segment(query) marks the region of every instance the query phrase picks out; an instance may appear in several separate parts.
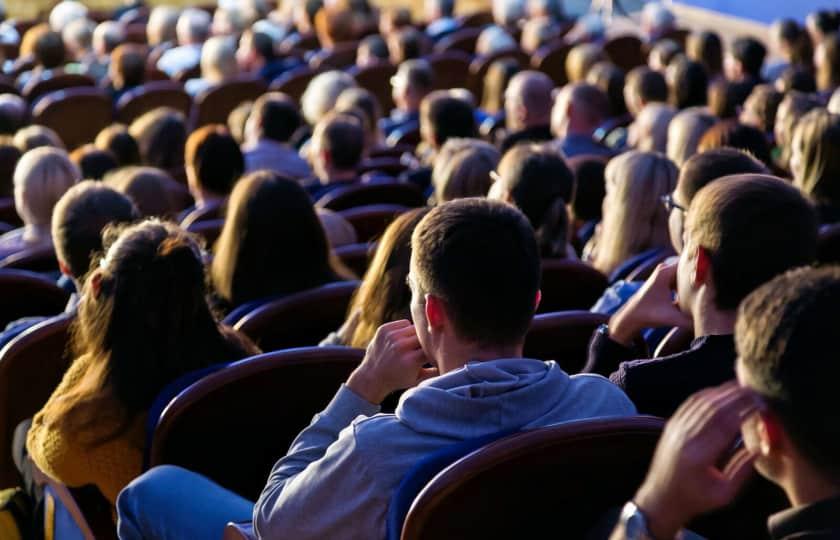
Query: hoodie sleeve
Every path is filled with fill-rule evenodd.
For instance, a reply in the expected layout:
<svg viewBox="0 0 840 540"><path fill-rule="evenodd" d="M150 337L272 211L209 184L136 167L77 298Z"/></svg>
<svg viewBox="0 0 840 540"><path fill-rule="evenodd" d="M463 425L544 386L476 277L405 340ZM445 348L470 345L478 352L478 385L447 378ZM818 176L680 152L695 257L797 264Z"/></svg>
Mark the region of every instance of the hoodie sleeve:
<svg viewBox="0 0 840 540"><path fill-rule="evenodd" d="M294 441L287 455L276 463L272 470L267 483L255 506L253 520L257 538L293 538L300 540L311 538L349 538L356 534L361 538L368 537L373 529L383 523L388 494L379 493L357 448L355 426L351 423L359 416L369 416L377 413L380 408L367 402L343 385L332 401Z"/></svg>

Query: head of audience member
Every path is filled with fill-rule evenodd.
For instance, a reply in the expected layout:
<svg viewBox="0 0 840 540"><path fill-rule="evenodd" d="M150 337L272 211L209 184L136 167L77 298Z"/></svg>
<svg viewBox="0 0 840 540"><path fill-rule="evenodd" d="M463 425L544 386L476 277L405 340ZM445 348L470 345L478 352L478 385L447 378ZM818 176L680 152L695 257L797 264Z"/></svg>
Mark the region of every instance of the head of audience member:
<svg viewBox="0 0 840 540"><path fill-rule="evenodd" d="M252 17L248 10L241 9L235 2L231 4L219 7L214 11L211 24L211 35L216 36L237 36L252 25L257 19Z"/></svg>
<svg viewBox="0 0 840 540"><path fill-rule="evenodd" d="M707 112L704 108L696 107L677 112L668 124L666 154L679 168L691 157L696 154L699 142L704 133L717 122L716 118Z"/></svg>
<svg viewBox="0 0 840 540"><path fill-rule="evenodd" d="M566 17L562 0L527 0L526 6L528 19L546 18L555 21L563 21Z"/></svg>
<svg viewBox="0 0 840 540"><path fill-rule="evenodd" d="M420 111L420 129L422 141L435 150L440 149L448 139L453 137L470 138L476 137L478 132L472 105L463 99L445 90L433 91L422 100Z"/></svg>
<svg viewBox="0 0 840 540"><path fill-rule="evenodd" d="M348 74L341 71L334 70L317 75L308 85L300 100L302 113L307 122L312 126L316 125L323 116L332 110L339 95L347 88L356 86L355 80Z"/></svg>
<svg viewBox="0 0 840 540"><path fill-rule="evenodd" d="M189 189L198 206L223 199L228 195L244 170L244 159L239 146L224 125L208 125L193 131L187 140L184 153L185 167Z"/></svg>
<svg viewBox="0 0 840 540"><path fill-rule="evenodd" d="M491 174L496 168L501 157L498 150L491 144L473 139L454 139L450 138L444 145L439 153L432 171L432 183L434 187L435 199L437 203L441 203L461 198L486 196L492 183Z"/></svg>
<svg viewBox="0 0 840 540"><path fill-rule="evenodd" d="M33 125L29 125L18 130L13 137L13 144L23 153L39 147L51 147L64 149L64 145L57 133L51 129L45 126Z"/></svg>
<svg viewBox="0 0 840 540"><path fill-rule="evenodd" d="M503 111L505 96L510 83L515 75L521 71L522 67L516 59L508 57L504 57L494 61L490 64L484 77L484 83L480 108L484 112L490 115L496 115Z"/></svg>
<svg viewBox="0 0 840 540"><path fill-rule="evenodd" d="M535 52L542 47L558 39L561 34L561 28L554 19L547 17L540 17L527 20L523 26L520 44L522 50L530 54Z"/></svg>
<svg viewBox="0 0 840 540"><path fill-rule="evenodd" d="M816 79L818 91L832 91L840 86L840 31L826 36L817 44L814 55L814 63L816 67Z"/></svg>
<svg viewBox="0 0 840 540"><path fill-rule="evenodd" d="M390 53L386 41L378 34L367 36L360 41L357 51L356 64L359 67L365 67L378 64L389 61L390 57Z"/></svg>
<svg viewBox="0 0 840 540"><path fill-rule="evenodd" d="M393 33L398 31L404 28L412 26L412 15L410 10L405 7L390 7L382 10L379 17L378 29L381 36L389 36Z"/></svg>
<svg viewBox="0 0 840 540"><path fill-rule="evenodd" d="M128 128L122 124L112 124L100 132L95 139L94 144L99 150L108 150L113 154L117 161L118 167L122 167L132 165L138 165L140 162L140 157L139 148L136 141L128 131Z"/></svg>
<svg viewBox="0 0 840 540"><path fill-rule="evenodd" d="M93 144L86 144L75 149L69 156L71 160L78 167L81 172L81 177L85 179L100 180L110 171L119 167L116 157L108 150L102 150L98 148Z"/></svg>
<svg viewBox="0 0 840 540"><path fill-rule="evenodd" d="M245 141L251 145L263 139L267 139L279 143L288 143L292 136L303 124L303 119L294 101L284 94L277 92L269 92L261 96L255 101L251 112L246 123L245 132Z"/></svg>
<svg viewBox="0 0 840 540"><path fill-rule="evenodd" d="M698 335L709 333L712 328L698 328L698 323L705 325L719 324L729 330L734 323L736 308L748 294L775 276L795 267L810 264L816 256L817 222L813 207L797 189L781 179L769 175L739 174L717 179L700 190L693 199L685 217L684 243L677 268L676 289L679 309L693 318Z"/></svg>
<svg viewBox="0 0 840 540"><path fill-rule="evenodd" d="M424 0L424 19L428 24L439 19L450 18L454 17L455 5L455 0Z"/></svg>
<svg viewBox="0 0 840 540"><path fill-rule="evenodd" d="M381 137L381 133L379 127L379 121L382 116L381 108L378 100L375 95L366 89L358 87L345 89L336 101L335 111L338 113L361 113L363 117L365 129L365 148L367 152L379 144Z"/></svg>
<svg viewBox="0 0 840 540"><path fill-rule="evenodd" d="M116 47L125 42L125 30L123 25L115 21L106 21L99 24L94 31L92 39L93 50L99 58L107 58Z"/></svg>
<svg viewBox="0 0 840 540"><path fill-rule="evenodd" d="M770 39L774 49L780 53L782 57L791 64L805 68L812 67L813 59L813 45L804 27L800 26L798 22L792 19L781 19L774 22L770 28Z"/></svg>
<svg viewBox="0 0 840 540"><path fill-rule="evenodd" d="M777 91L783 94L787 94L791 91L796 91L808 93L814 93L817 91L816 80L813 70L799 66L788 66L774 82L774 86Z"/></svg>
<svg viewBox="0 0 840 540"><path fill-rule="evenodd" d="M119 90L133 88L140 85L145 81L146 69L146 56L143 46L130 43L124 43L116 47L111 54L111 60L109 64L109 76L114 89Z"/></svg>
<svg viewBox="0 0 840 540"><path fill-rule="evenodd" d="M312 138L311 155L313 170L318 178L322 183L330 183L335 181L352 180L358 177L356 170L363 156L365 135L363 124L357 117L346 114L332 114L323 118L315 127Z"/></svg>
<svg viewBox="0 0 840 540"><path fill-rule="evenodd" d="M607 96L596 86L583 83L572 83L563 87L556 96L552 112L551 127L555 136L562 139L571 135L584 135L589 137L603 122L606 117L609 107Z"/></svg>
<svg viewBox="0 0 840 540"><path fill-rule="evenodd" d="M248 120L253 110L254 105L254 101L243 101L232 110L228 115L226 124L234 139L241 145L246 143L246 128Z"/></svg>
<svg viewBox="0 0 840 540"><path fill-rule="evenodd" d="M498 166L498 175L490 190L488 197L512 204L522 211L535 231L540 257L565 258L567 254L569 235L569 219L566 206L571 201L574 188L574 176L560 155L553 151L533 145L522 144L516 146L505 154Z"/></svg>
<svg viewBox="0 0 840 540"><path fill-rule="evenodd" d="M625 75L623 70L610 62L599 62L590 69L586 77L585 82L596 86L602 90L608 98L609 104L608 116L612 118L618 118L624 116L628 111L624 98Z"/></svg>
<svg viewBox="0 0 840 540"><path fill-rule="evenodd" d="M725 57L724 70L727 79L733 82L740 82L750 80L760 80L761 76L761 71L767 52L766 47L759 41L754 38L748 37L740 37L733 41Z"/></svg>
<svg viewBox="0 0 840 540"><path fill-rule="evenodd" d="M176 212L183 209L188 202L187 197L182 197L182 204L177 204L173 195L175 189L182 193L182 184L176 182L168 173L153 167L131 166L118 169L106 175L104 180L106 184L130 198L143 218L152 217L164 219L172 219L176 217Z"/></svg>
<svg viewBox="0 0 840 540"><path fill-rule="evenodd" d="M337 5L332 5L325 3L324 7L318 10L314 18L314 24L315 32L321 45L325 49L332 49L337 44L352 41L357 37L356 21L353 13L349 10Z"/></svg>
<svg viewBox="0 0 840 540"><path fill-rule="evenodd" d="M25 100L19 96L9 93L4 94L0 94L0 135L14 135L22 125L27 113L27 106Z"/></svg>
<svg viewBox="0 0 840 540"><path fill-rule="evenodd" d="M26 228L28 238L36 241L49 236L51 218L54 206L66 191L81 179L81 173L64 150L48 147L41 147L26 152L18 161L13 178L15 207Z"/></svg>
<svg viewBox="0 0 840 540"><path fill-rule="evenodd" d="M294 29L301 35L309 35L313 34L316 14L323 6L323 0L306 0L298 2L280 3L280 11L276 11L272 14L272 18L279 14L279 19L285 21L291 19L294 25ZM285 6L287 13L282 11Z"/></svg>
<svg viewBox="0 0 840 540"><path fill-rule="evenodd" d="M733 120L727 120L719 122L708 129L701 139L698 145L699 152L717 148L728 147L746 151L767 165L771 164L770 146L766 134L757 128L739 123Z"/></svg>
<svg viewBox="0 0 840 540"><path fill-rule="evenodd" d="M410 318L411 291L406 281L409 271L411 252L411 238L414 230L422 218L429 212L430 208L417 208L406 212L397 217L386 229L379 240L374 254L358 290L355 294L348 310L348 319L357 316L356 325L349 334L344 336L345 345L351 347L366 348L381 325L387 322Z"/></svg>
<svg viewBox="0 0 840 540"><path fill-rule="evenodd" d="M553 100L554 83L547 75L538 71L522 71L515 75L510 81L504 94L504 105L506 125L510 132L516 132L531 128L550 125Z"/></svg>
<svg viewBox="0 0 840 540"><path fill-rule="evenodd" d="M82 280L89 270L94 257L102 251L102 232L109 224L128 224L138 219L138 213L131 200L117 191L100 183L92 181L83 181L69 189L59 200L54 209L51 222L51 230L56 254L61 272L73 280L78 290L82 290Z"/></svg>
<svg viewBox="0 0 840 540"><path fill-rule="evenodd" d="M12 197L14 192L13 181L14 172L17 164L22 154L20 150L12 144L0 144L0 196L5 198Z"/></svg>
<svg viewBox="0 0 840 540"><path fill-rule="evenodd" d="M238 69L235 45L231 37L224 36L215 36L208 39L202 48L200 64L202 79L213 84L219 84L235 77L238 73Z"/></svg>
<svg viewBox="0 0 840 540"><path fill-rule="evenodd" d="M275 60L274 42L271 36L265 33L247 29L242 35L239 42L239 46L235 54L237 65L240 70L247 72L256 72L268 64Z"/></svg>
<svg viewBox="0 0 840 540"><path fill-rule="evenodd" d="M218 240L213 249L214 257L211 269L211 278L215 292L229 309L253 300L298 292L340 279L341 271L332 264L329 245L321 223L306 192L297 182L282 177L270 171L257 171L242 178L231 193L225 224ZM294 261L289 259L289 253L294 253Z"/></svg>
<svg viewBox="0 0 840 540"><path fill-rule="evenodd" d="M257 351L217 324L206 301L205 278L200 249L191 235L174 225L153 219L126 228L117 236L117 230L107 229L103 241L105 255L85 280L73 341L73 349L90 363L81 378L68 389L78 400L54 400L40 412L45 419L68 431L91 430L106 413L114 428L98 430L94 445L122 436L130 431L140 416L145 414L164 386L182 375L214 364L236 360Z"/></svg>
<svg viewBox="0 0 840 540"><path fill-rule="evenodd" d="M516 41L503 27L492 25L485 28L479 35L476 43L475 52L477 56L488 56L500 51L512 49L517 47Z"/></svg>
<svg viewBox="0 0 840 540"><path fill-rule="evenodd" d="M823 109L815 109L804 115L796 125L793 136L790 165L794 180L794 185L798 187L816 203L821 214L821 220L834 222L840 218L837 214L840 209L840 149L840 116L829 113Z"/></svg>
<svg viewBox="0 0 840 540"><path fill-rule="evenodd" d="M93 34L97 24L85 18L72 20L73 21L61 30L62 38L69 58L79 61L84 61L92 51L93 39Z"/></svg>
<svg viewBox="0 0 840 540"><path fill-rule="evenodd" d="M661 103L651 103L645 106L628 129L628 145L640 151L665 153L667 148L669 125L677 110L667 104Z"/></svg>
<svg viewBox="0 0 840 540"><path fill-rule="evenodd" d="M491 6L494 23L503 28L513 28L517 27L526 14L526 5L525 0L492 0Z"/></svg>
<svg viewBox="0 0 840 540"><path fill-rule="evenodd" d="M180 14L176 26L176 32L177 40L179 45L200 45L210 36L211 21L211 15L207 12L201 9L191 7L184 9Z"/></svg>
<svg viewBox="0 0 840 540"><path fill-rule="evenodd" d="M793 504L802 506L815 504L838 491L838 434L836 424L820 420L836 412L832 382L837 375L838 366L833 357L832 337L838 321L836 306L840 298L840 270L833 266L819 269L805 268L792 270L768 282L749 295L739 307L735 333L737 353L736 372L740 385L751 390L763 404L762 408L742 419L741 432L745 447L755 458L754 467L760 474L782 487Z"/></svg>
<svg viewBox="0 0 840 540"><path fill-rule="evenodd" d="M386 41L389 49L389 58L393 64L398 65L408 60L421 58L429 52L430 47L429 40L425 33L413 27L406 27L396 31L388 36Z"/></svg>
<svg viewBox="0 0 840 540"><path fill-rule="evenodd" d="M34 52L34 58L37 66L43 69L54 69L62 66L66 59L66 50L60 33L51 31L43 34L36 40Z"/></svg>
<svg viewBox="0 0 840 540"><path fill-rule="evenodd" d="M144 165L160 168L166 170L174 170L184 164L184 147L186 140L186 123L183 113L170 108L161 107L145 113L133 121L129 128L129 132L137 142L140 151L141 161Z"/></svg>
<svg viewBox="0 0 840 540"><path fill-rule="evenodd" d="M806 29L813 43L819 43L824 37L840 30L840 11L824 10L820 10L809 13L806 18Z"/></svg>
<svg viewBox="0 0 840 540"><path fill-rule="evenodd" d="M663 155L650 152L630 151L611 159L605 169L605 182L606 194L603 202L601 228L594 239L594 254L592 249L587 250L593 266L608 276L627 259L650 249L669 245L668 216L661 202L661 197L672 192L676 183L678 171L675 165Z"/></svg>
<svg viewBox="0 0 840 540"><path fill-rule="evenodd" d="M707 99L708 77L704 68L700 63L692 61L684 57L679 57L669 64L665 72L669 88L670 102L675 108L682 109L690 107L706 105Z"/></svg>
<svg viewBox="0 0 840 540"><path fill-rule="evenodd" d="M790 171L790 161L792 153L794 131L798 122L805 114L814 109L821 107L821 103L815 96L799 92L790 92L784 98L777 108L774 131L774 138L776 145L781 151L776 164L785 171Z"/></svg>
<svg viewBox="0 0 840 540"><path fill-rule="evenodd" d="M692 32L688 37L686 44L686 54L689 59L702 65L706 72L709 79L714 79L723 73L723 48L720 36L716 32L708 30Z"/></svg>
<svg viewBox="0 0 840 540"><path fill-rule="evenodd" d="M770 174L765 165L745 152L731 148L719 148L696 154L688 159L681 165L676 186L667 205L669 230L672 245L678 253L682 251L685 215L695 196L702 188L714 181L725 176L740 174Z"/></svg>
<svg viewBox="0 0 840 540"><path fill-rule="evenodd" d="M606 27L605 20L601 13L591 12L578 17L572 29L566 33L564 37L570 42L593 43L602 43L606 36Z"/></svg>
<svg viewBox="0 0 840 540"><path fill-rule="evenodd" d="M157 46L166 43L175 43L177 40L177 32L176 30L180 14L180 11L175 6L160 5L152 8L149 17L146 29L147 39L149 46Z"/></svg>
<svg viewBox="0 0 840 540"><path fill-rule="evenodd" d="M400 65L397 72L391 81L392 89L392 97L398 110L411 113L419 111L423 99L433 90L433 74L430 64L424 60L415 59L404 62Z"/></svg>
<svg viewBox="0 0 840 540"><path fill-rule="evenodd" d="M645 4L641 14L641 30L648 41L655 41L667 34L676 28L676 17L668 8L661 3L657 2L651 2Z"/></svg>
<svg viewBox="0 0 840 540"><path fill-rule="evenodd" d="M569 52L565 62L565 67L567 78L570 83L583 82L586 78L587 74L593 66L600 62L609 61L601 46L593 43L582 43L573 47Z"/></svg>
<svg viewBox="0 0 840 540"><path fill-rule="evenodd" d="M511 205L486 199L470 198L450 202L432 209L421 221L413 233L409 280L412 292L411 313L421 346L428 360L443 374L462 367L466 362L521 357L524 338L530 325L539 298L540 258L533 231L526 217Z"/></svg>
<svg viewBox="0 0 840 540"><path fill-rule="evenodd" d="M648 55L648 67L656 71L664 72L669 65L676 59L681 56L683 52L681 46L676 42L670 39L660 39L652 46Z"/></svg>
<svg viewBox="0 0 840 540"><path fill-rule="evenodd" d="M748 94L751 90L749 86L744 84L732 83L724 79L718 79L710 84L708 88L708 108L711 113L722 120L733 120L737 119L740 110Z"/></svg>
<svg viewBox="0 0 840 540"><path fill-rule="evenodd" d="M605 161L596 157L583 155L565 160L574 177L574 188L569 207L570 217L574 222L575 227L590 223L598 223L602 218L602 208L605 195Z"/></svg>
<svg viewBox="0 0 840 540"><path fill-rule="evenodd" d="M646 104L654 102L666 102L668 99L668 86L663 74L658 71L653 70L646 66L638 66L627 73L623 90L626 106L631 115L636 116Z"/></svg>
<svg viewBox="0 0 840 540"><path fill-rule="evenodd" d="M55 32L60 32L75 20L88 18L88 8L81 2L74 0L63 0L55 5L50 12L48 21L50 29Z"/></svg>
<svg viewBox="0 0 840 540"><path fill-rule="evenodd" d="M745 102L739 118L741 123L755 127L771 136L772 136L775 124L775 118L777 110L784 96L770 85L762 84L754 87L750 95Z"/></svg>

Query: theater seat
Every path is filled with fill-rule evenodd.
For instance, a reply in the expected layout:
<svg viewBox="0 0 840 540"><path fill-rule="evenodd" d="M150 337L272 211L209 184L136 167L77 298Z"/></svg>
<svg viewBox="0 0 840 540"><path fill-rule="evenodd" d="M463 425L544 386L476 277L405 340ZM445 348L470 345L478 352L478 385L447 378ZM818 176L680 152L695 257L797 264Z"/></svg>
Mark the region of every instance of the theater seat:
<svg viewBox="0 0 840 540"><path fill-rule="evenodd" d="M817 260L823 264L833 264L840 263L840 224L823 225L819 230L818 243L818 249Z"/></svg>
<svg viewBox="0 0 840 540"><path fill-rule="evenodd" d="M471 62L467 86L478 101L483 95L484 80L488 70L493 63L502 59L512 59L518 62L521 68L527 68L530 61L530 56L517 47L499 51L492 54L477 57Z"/></svg>
<svg viewBox="0 0 840 540"><path fill-rule="evenodd" d="M256 540L256 536L254 532L253 525L251 522L238 523L231 523L226 524L222 540Z"/></svg>
<svg viewBox="0 0 840 540"><path fill-rule="evenodd" d="M433 538L585 538L606 512L630 500L645 476L664 423L661 419L645 416L575 421L516 433L490 443L463 457L441 470L416 496L402 527L401 540L415 540Z"/></svg>
<svg viewBox="0 0 840 540"><path fill-rule="evenodd" d="M247 76L232 80L210 88L199 94L194 100L191 113L190 124L193 129L209 124L219 124L226 125L230 112L244 102L255 100L267 90L266 84L262 78Z"/></svg>
<svg viewBox="0 0 840 540"><path fill-rule="evenodd" d="M32 112L32 123L45 126L54 130L60 137L69 151L83 144L92 142L100 131L111 124L113 112L113 106L110 98L101 89L90 87L80 87L61 90L44 95L34 106Z"/></svg>
<svg viewBox="0 0 840 540"><path fill-rule="evenodd" d="M645 56L642 49L642 42L638 37L631 35L624 35L610 38L604 45L604 51L613 63L626 72L638 66L645 64Z"/></svg>
<svg viewBox="0 0 840 540"><path fill-rule="evenodd" d="M51 92L77 87L95 87L96 83L94 79L88 75L72 73L67 73L62 70L55 70L49 77L39 76L34 76L23 89L21 93L23 97L27 99L30 104L34 104L39 98Z"/></svg>
<svg viewBox="0 0 840 540"><path fill-rule="evenodd" d="M344 42L336 44L332 49L323 49L317 52L312 58L308 64L315 69L344 69L351 66L355 63L359 42L353 41L351 42Z"/></svg>
<svg viewBox="0 0 840 540"><path fill-rule="evenodd" d="M542 264L541 302L538 308L538 313L543 313L568 310L587 310L591 308L607 287L606 277L597 270L586 264L574 259L543 259Z"/></svg>
<svg viewBox="0 0 840 540"><path fill-rule="evenodd" d="M59 271L59 267L53 246L38 246L20 251L3 259L0 262L0 269L14 269L42 273L55 273Z"/></svg>
<svg viewBox="0 0 840 540"><path fill-rule="evenodd" d="M535 316L525 340L524 357L545 360L555 360L568 374L575 374L580 372L586 364L590 339L598 326L608 322L610 316L586 311L561 311L563 312L547 313Z"/></svg>
<svg viewBox="0 0 840 540"><path fill-rule="evenodd" d="M466 87L469 73L469 66L472 60L471 55L463 51L455 49L435 53L426 57L433 71L434 76L433 83L435 89L440 90L445 89Z"/></svg>
<svg viewBox="0 0 840 540"><path fill-rule="evenodd" d="M468 27L454 32L444 37L434 45L434 52L439 53L451 51L460 51L473 56L478 38L482 30L481 28Z"/></svg>
<svg viewBox="0 0 840 540"><path fill-rule="evenodd" d="M187 117L190 113L192 98L185 92L180 84L170 81L152 81L131 90L122 95L116 105L116 119L125 124L129 124L145 113L159 107L168 107L181 112Z"/></svg>
<svg viewBox="0 0 840 540"><path fill-rule="evenodd" d="M424 206L426 202L420 189L413 184L391 180L362 183L334 189L319 199L316 204L317 207L338 211L361 206L376 204L394 204L409 207L419 207Z"/></svg>
<svg viewBox="0 0 840 540"><path fill-rule="evenodd" d="M54 316L63 312L69 299L69 294L57 285L54 281L34 272L12 269L0 270L0 331L11 322L24 317L41 316Z"/></svg>
<svg viewBox="0 0 840 540"><path fill-rule="evenodd" d="M531 67L542 72L550 77L558 87L564 86L568 81L565 68L566 58L574 45L563 41L558 41L546 45L538 49L531 57Z"/></svg>
<svg viewBox="0 0 840 540"><path fill-rule="evenodd" d="M340 386L362 359L364 350L339 347L313 347L268 353L233 363L201 379L175 397L163 413L155 431L150 454L150 467L165 464L177 465L202 474L225 487L252 500L256 500L264 486L271 468L278 459L285 455L297 434L310 423L314 415L324 409Z"/></svg>
<svg viewBox="0 0 840 540"><path fill-rule="evenodd" d="M186 229L189 232L197 235L204 240L206 249L210 250L220 235L223 228L225 220L223 219L213 219L211 220L202 220L191 223Z"/></svg>
<svg viewBox="0 0 840 540"><path fill-rule="evenodd" d="M396 178L408 168L399 157L382 157L378 158L368 158L364 160L357 166L356 171L360 176L372 172L377 172L389 177Z"/></svg>
<svg viewBox="0 0 840 540"><path fill-rule="evenodd" d="M376 248L375 243L368 243L359 243L342 246L333 250L335 254L345 266L351 270L358 277L363 277L367 270L369 263L372 258Z"/></svg>
<svg viewBox="0 0 840 540"><path fill-rule="evenodd" d="M4 198L0 198L0 221L18 226L22 226L22 219L18 216L13 197L6 197Z"/></svg>
<svg viewBox="0 0 840 540"><path fill-rule="evenodd" d="M290 70L282 74L270 83L269 90L273 92L281 92L287 95L299 103L301 98L309 83L313 78L324 70L316 69L306 66L302 66Z"/></svg>
<svg viewBox="0 0 840 540"><path fill-rule="evenodd" d="M354 228L359 242L368 242L381 236L389 225L400 215L410 209L402 205L386 204L376 204L372 205L360 206L340 211L339 215L349 222Z"/></svg>
<svg viewBox="0 0 840 540"><path fill-rule="evenodd" d="M694 333L692 329L674 327L666 334L655 349L653 357L658 358L675 354L685 351L689 349L694 338Z"/></svg>
<svg viewBox="0 0 840 540"><path fill-rule="evenodd" d="M56 539L117 540L116 530L111 514L111 506L96 487L69 488L35 469L35 475L39 482L44 483L44 537Z"/></svg>
<svg viewBox="0 0 840 540"><path fill-rule="evenodd" d="M380 63L363 67L354 66L348 69L348 73L353 76L359 86L368 90L377 98L381 108L386 114L394 108L394 104L392 96L391 78L396 74L397 68L392 64L388 62Z"/></svg>

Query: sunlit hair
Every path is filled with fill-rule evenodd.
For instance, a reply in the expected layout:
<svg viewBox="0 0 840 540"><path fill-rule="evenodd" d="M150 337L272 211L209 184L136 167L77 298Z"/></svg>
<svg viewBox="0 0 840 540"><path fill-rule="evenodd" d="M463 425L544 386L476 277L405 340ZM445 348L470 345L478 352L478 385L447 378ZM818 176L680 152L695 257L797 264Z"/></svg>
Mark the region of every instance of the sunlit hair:
<svg viewBox="0 0 840 540"><path fill-rule="evenodd" d="M831 114L823 109L816 109L804 115L796 126L792 143L797 146L801 153L801 165L794 171L794 184L817 203L840 207L840 135L840 115Z"/></svg>
<svg viewBox="0 0 840 540"><path fill-rule="evenodd" d="M49 227L54 206L69 188L80 180L81 174L78 168L63 150L47 147L40 147L25 153L18 162L13 178L15 206L19 215L26 225Z"/></svg>
<svg viewBox="0 0 840 540"><path fill-rule="evenodd" d="M681 166L692 156L696 154L699 142L704 133L717 121L715 117L707 112L702 108L690 108L679 112L672 118L668 127L667 140L667 155L677 166Z"/></svg>

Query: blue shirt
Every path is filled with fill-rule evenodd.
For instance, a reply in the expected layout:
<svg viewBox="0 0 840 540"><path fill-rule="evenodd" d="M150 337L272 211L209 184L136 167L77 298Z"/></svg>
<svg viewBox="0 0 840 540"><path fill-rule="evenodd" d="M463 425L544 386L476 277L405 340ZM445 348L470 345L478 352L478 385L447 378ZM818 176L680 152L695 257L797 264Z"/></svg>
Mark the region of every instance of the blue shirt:
<svg viewBox="0 0 840 540"><path fill-rule="evenodd" d="M582 155L612 156L614 153L611 149L598 143L588 136L577 134L573 134L567 136L559 142L560 149L565 157L570 158Z"/></svg>

